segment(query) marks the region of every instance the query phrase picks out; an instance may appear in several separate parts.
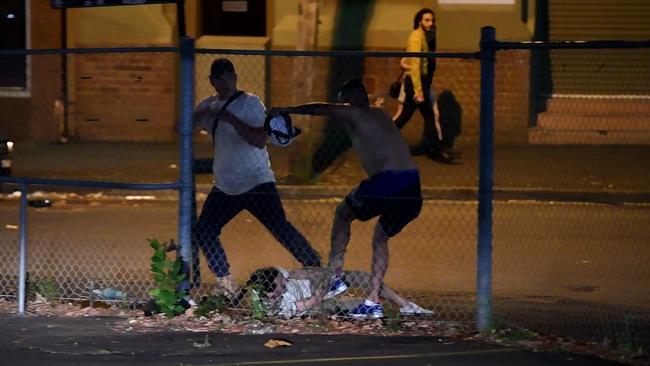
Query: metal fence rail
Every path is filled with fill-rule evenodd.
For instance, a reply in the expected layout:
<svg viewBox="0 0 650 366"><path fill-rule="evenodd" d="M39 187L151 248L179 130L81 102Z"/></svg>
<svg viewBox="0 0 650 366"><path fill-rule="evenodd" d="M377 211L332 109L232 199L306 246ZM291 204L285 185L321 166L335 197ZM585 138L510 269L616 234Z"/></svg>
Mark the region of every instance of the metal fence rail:
<svg viewBox="0 0 650 366"><path fill-rule="evenodd" d="M648 64L649 41L494 42L488 44L497 54L514 50L531 50L531 75L531 122L528 147L520 149L496 146L495 151L495 188L507 186L521 177L518 201L496 200L494 211L493 320L496 325L519 325L545 333L594 341L609 341L622 345L647 345L650 338L648 331L648 303L650 292L635 285L638 281L645 282L650 273L643 265L650 257L646 243L650 233L645 224L650 216L648 193L650 189L650 170L647 165L636 164L634 155L646 153L650 127L646 115L649 81ZM518 150L519 159L513 159L513 150ZM518 66L511 66L507 71L514 71Z"/></svg>

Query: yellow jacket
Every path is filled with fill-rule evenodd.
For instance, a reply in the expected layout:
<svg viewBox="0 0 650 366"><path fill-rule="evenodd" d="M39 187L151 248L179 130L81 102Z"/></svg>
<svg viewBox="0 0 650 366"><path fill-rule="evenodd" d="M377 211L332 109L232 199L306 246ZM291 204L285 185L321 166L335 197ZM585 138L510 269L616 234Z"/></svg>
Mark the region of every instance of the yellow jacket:
<svg viewBox="0 0 650 366"><path fill-rule="evenodd" d="M413 83L414 91L415 95L423 95L421 77L427 75L428 59L419 57L409 57L409 70L405 73L410 76ZM424 31L420 28L412 31L407 42L406 52L429 52L429 48L426 39Z"/></svg>

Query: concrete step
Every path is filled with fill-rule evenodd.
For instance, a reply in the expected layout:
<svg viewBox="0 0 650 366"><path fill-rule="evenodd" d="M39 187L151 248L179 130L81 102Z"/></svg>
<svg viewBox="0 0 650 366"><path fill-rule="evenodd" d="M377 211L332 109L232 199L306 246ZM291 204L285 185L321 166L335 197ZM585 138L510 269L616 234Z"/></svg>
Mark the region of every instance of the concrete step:
<svg viewBox="0 0 650 366"><path fill-rule="evenodd" d="M587 97L583 98L561 98L555 97L546 100L546 112L551 113L557 113L585 115L644 115L650 119L650 98L591 98Z"/></svg>
<svg viewBox="0 0 650 366"><path fill-rule="evenodd" d="M561 129L552 129L535 127L529 129L528 136L530 144L549 145L650 145L650 130L641 131L609 130L599 130Z"/></svg>
<svg viewBox="0 0 650 366"><path fill-rule="evenodd" d="M538 115L537 123L537 127L543 129L573 130L618 131L650 131L650 113L644 116L640 115L584 115L560 113L542 113Z"/></svg>

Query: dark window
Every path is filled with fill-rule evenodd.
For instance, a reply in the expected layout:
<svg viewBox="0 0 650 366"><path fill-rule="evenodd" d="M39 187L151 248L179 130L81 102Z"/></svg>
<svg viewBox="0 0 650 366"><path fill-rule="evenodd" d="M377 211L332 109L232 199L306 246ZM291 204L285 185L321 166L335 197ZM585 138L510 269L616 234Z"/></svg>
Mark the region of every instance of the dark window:
<svg viewBox="0 0 650 366"><path fill-rule="evenodd" d="M239 1L229 0L201 0L202 33L206 35L231 36L257 36L262 37L266 36L266 0L243 0Z"/></svg>
<svg viewBox="0 0 650 366"><path fill-rule="evenodd" d="M0 44L0 49L26 49L26 25L25 0L1 0L0 5ZM26 89L26 56L22 55L0 55L0 88L14 87Z"/></svg>

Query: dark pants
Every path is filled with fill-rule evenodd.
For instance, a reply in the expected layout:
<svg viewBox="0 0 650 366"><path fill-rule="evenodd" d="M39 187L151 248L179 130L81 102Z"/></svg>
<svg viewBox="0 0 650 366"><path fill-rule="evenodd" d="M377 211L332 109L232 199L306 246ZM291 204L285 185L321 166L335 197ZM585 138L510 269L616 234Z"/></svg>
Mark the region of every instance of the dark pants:
<svg viewBox="0 0 650 366"><path fill-rule="evenodd" d="M207 197L193 233L193 239L202 249L207 259L209 267L218 277L229 276L229 264L224 250L219 238L223 227L244 209L248 211L260 221L283 246L304 266L320 266L320 256L311 246L302 234L287 220L275 183L270 182L259 185L244 193L237 195L229 195L214 187ZM247 253L251 255L259 255L259 253Z"/></svg>
<svg viewBox="0 0 650 366"><path fill-rule="evenodd" d="M433 105L430 94L431 82L426 76L421 78L424 99L423 103L417 104L414 100L414 90L412 80L410 76L406 76L404 80L405 86L405 92L406 96L401 113L394 121L399 130L410 120L416 109L419 110L423 118L424 125L421 140L421 144L425 147L429 148L435 152L439 151L440 142L437 136L433 111Z"/></svg>

